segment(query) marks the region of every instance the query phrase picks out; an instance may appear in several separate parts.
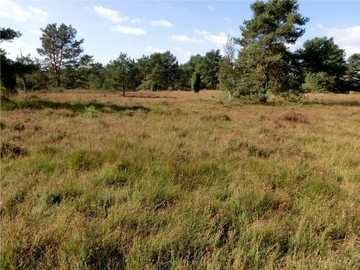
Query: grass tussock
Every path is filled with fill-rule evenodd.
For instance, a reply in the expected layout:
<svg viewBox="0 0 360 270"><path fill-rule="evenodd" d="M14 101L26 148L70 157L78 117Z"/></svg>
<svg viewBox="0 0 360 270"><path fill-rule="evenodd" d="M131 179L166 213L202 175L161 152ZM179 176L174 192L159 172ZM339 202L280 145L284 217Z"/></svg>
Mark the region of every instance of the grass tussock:
<svg viewBox="0 0 360 270"><path fill-rule="evenodd" d="M294 105L269 106L244 104L238 105L219 102L220 92L202 91L198 94L178 92L133 93L127 98L115 93L65 91L61 93L40 92L35 95L23 94L9 99L1 98L1 147L0 214L1 232L0 269L314 269L357 269L360 264L359 250L360 236L360 177L359 108L354 106Z"/></svg>

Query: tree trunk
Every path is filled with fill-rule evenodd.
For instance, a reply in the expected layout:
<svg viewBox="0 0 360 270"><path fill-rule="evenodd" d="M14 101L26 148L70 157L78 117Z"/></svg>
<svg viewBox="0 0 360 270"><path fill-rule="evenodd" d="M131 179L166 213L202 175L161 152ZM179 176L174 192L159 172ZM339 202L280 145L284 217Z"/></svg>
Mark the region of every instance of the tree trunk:
<svg viewBox="0 0 360 270"><path fill-rule="evenodd" d="M25 92L27 92L26 84L27 82L26 83L26 78L23 74L21 77L22 81L22 90Z"/></svg>
<svg viewBox="0 0 360 270"><path fill-rule="evenodd" d="M57 88L60 88L61 82L60 75L60 71L58 70L55 71L56 80L56 84Z"/></svg>
<svg viewBox="0 0 360 270"><path fill-rule="evenodd" d="M269 79L270 81L268 69L269 65L268 62L265 66L265 73L264 71L265 81L263 87L266 91L268 89Z"/></svg>
<svg viewBox="0 0 360 270"><path fill-rule="evenodd" d="M126 97L125 96L125 76L124 72L125 72L123 69L122 83L122 96Z"/></svg>

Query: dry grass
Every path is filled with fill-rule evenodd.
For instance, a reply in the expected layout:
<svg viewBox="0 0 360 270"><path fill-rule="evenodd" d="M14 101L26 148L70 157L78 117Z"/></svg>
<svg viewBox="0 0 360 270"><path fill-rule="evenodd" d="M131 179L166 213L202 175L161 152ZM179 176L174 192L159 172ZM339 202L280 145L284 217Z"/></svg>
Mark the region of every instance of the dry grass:
<svg viewBox="0 0 360 270"><path fill-rule="evenodd" d="M153 92L147 91L127 92L124 98L121 93L106 91L102 92L86 90L69 90L64 92L43 91L33 94L22 93L14 98L16 100L38 100L36 99L66 102L97 102L105 104L120 103L123 105L148 104L152 104L167 103L171 104L176 103L182 103L194 100L218 100L222 93L219 91L212 90L202 91L198 93L195 93L191 91L161 91Z"/></svg>
<svg viewBox="0 0 360 270"><path fill-rule="evenodd" d="M309 96L308 101L320 104L339 105L341 105L360 106L360 94L356 92L350 92L350 94L309 94Z"/></svg>
<svg viewBox="0 0 360 270"><path fill-rule="evenodd" d="M274 106L230 104L221 101L221 93L217 91L185 92L135 92L123 97L118 93L79 91L68 91L61 93L41 92L16 96L15 101L49 101L69 104L76 103L76 107L32 109L1 110L1 224L0 268L5 269L205 269L326 269L356 269L359 264L360 233L360 106L291 105ZM89 103L102 105L92 111L85 108Z"/></svg>

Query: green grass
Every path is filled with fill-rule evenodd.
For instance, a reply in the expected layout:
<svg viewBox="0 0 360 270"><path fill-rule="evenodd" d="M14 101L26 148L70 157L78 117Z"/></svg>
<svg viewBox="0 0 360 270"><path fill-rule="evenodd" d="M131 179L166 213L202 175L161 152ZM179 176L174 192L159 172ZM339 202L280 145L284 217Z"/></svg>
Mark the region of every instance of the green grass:
<svg viewBox="0 0 360 270"><path fill-rule="evenodd" d="M68 101L43 101L38 93L35 105L29 105L29 100L16 99L16 110L3 107L1 112L2 134L0 198L1 232L0 269L357 269L360 264L360 153L359 128L355 120L360 116L360 108L295 105L270 106L248 105L229 105L202 97L178 103L152 103L145 100L140 104L125 100L123 106L97 102L98 117L88 117L84 106L91 106L91 101L81 102L81 106ZM45 104L40 111L38 104Z"/></svg>
<svg viewBox="0 0 360 270"><path fill-rule="evenodd" d="M148 112L149 109L145 107L137 105L133 106L122 106L115 104L108 105L108 106L101 103L93 102L84 103L78 102L57 102L45 100L31 100L15 101L5 97L1 96L1 102L0 106L2 110L28 109L36 110L47 109L53 109L57 110L61 109L65 109L69 110L73 112L79 112L84 111L88 114L96 114L97 109L98 110L106 112L117 112L129 110L142 110Z"/></svg>

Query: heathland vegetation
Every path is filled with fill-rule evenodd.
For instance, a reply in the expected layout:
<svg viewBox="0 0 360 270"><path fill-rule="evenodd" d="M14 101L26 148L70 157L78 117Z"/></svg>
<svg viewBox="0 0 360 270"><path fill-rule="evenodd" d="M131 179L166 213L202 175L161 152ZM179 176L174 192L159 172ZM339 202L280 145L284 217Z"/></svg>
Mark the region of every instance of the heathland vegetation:
<svg viewBox="0 0 360 270"><path fill-rule="evenodd" d="M170 52L157 53L134 60L123 53L105 66L94 62L92 56L83 54L82 40L76 40L76 30L69 26L52 24L43 29L39 53L45 58L20 57L14 62L1 53L1 81L0 222L0 269L358 269L360 264L360 97L359 90L360 54L355 54L345 61L343 52L330 37L309 39L297 52L290 52L287 46L301 36L307 19L300 15L297 2L293 0L256 1L251 6L255 16L243 24L241 38L229 38L223 56L216 50L191 57L188 63L181 66ZM1 28L1 41L19 38L21 34L11 29ZM177 89L194 91L159 91Z"/></svg>
<svg viewBox="0 0 360 270"><path fill-rule="evenodd" d="M310 96L306 104L263 105L228 103L220 91L181 92L177 91L148 92L140 91L122 97L116 93L73 90L62 92L21 93L14 98L1 100L1 236L0 269L321 269L356 269L360 264L360 170L360 98L357 94L343 95L339 94Z"/></svg>

